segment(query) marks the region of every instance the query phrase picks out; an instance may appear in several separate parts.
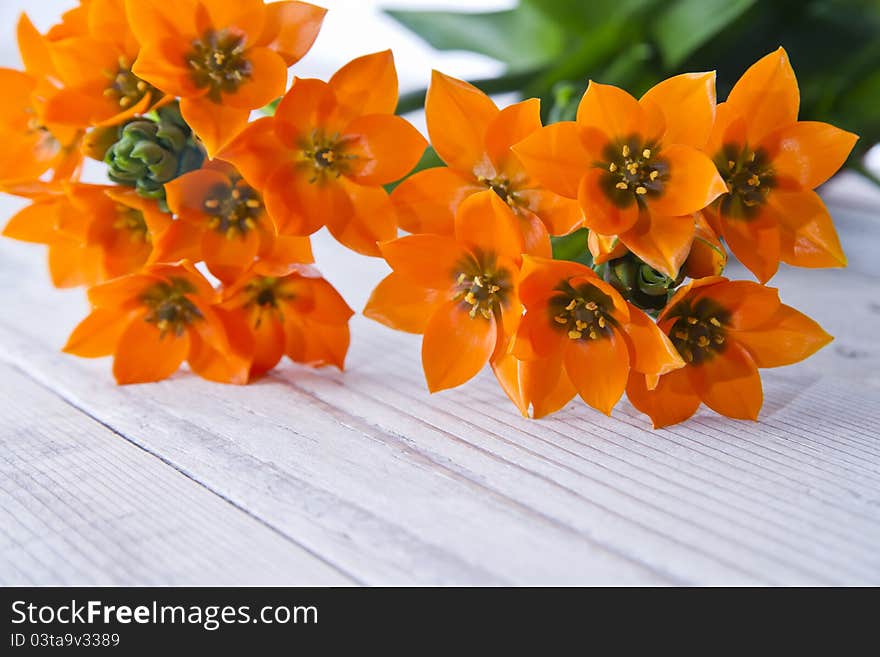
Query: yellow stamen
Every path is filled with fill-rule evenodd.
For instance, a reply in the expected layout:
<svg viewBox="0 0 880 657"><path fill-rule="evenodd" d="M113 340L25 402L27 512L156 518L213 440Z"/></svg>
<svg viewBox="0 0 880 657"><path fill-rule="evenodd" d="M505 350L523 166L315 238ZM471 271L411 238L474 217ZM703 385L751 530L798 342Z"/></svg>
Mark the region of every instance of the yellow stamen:
<svg viewBox="0 0 880 657"><path fill-rule="evenodd" d="M585 306L587 310L593 311L597 309L598 308L597 304L593 301L591 301L587 303L586 302Z"/></svg>
<svg viewBox="0 0 880 657"><path fill-rule="evenodd" d="M754 174L749 178L748 183L748 185L751 186L755 187L760 186L761 181L759 177L755 174Z"/></svg>
<svg viewBox="0 0 880 657"><path fill-rule="evenodd" d="M578 330L582 330L587 327L587 323L581 320L576 320L575 325L576 323L576 327Z"/></svg>
<svg viewBox="0 0 880 657"><path fill-rule="evenodd" d="M219 205L219 200L215 199L210 199L204 202L204 204L206 208L212 209L216 209Z"/></svg>
<svg viewBox="0 0 880 657"><path fill-rule="evenodd" d="M232 190L231 194L232 198L236 200L240 199L241 195L241 194L240 190L236 188Z"/></svg>
<svg viewBox="0 0 880 657"><path fill-rule="evenodd" d="M618 182L615 186L617 189L624 190L628 189L628 187L627 183L620 181L622 182Z"/></svg>
<svg viewBox="0 0 880 657"><path fill-rule="evenodd" d="M474 286L475 285L479 287L484 287L482 280L477 276L476 275L473 279Z"/></svg>
<svg viewBox="0 0 880 657"><path fill-rule="evenodd" d="M618 167L617 166L615 163L611 163L609 166L609 171L613 173L614 172L616 172Z"/></svg>
<svg viewBox="0 0 880 657"><path fill-rule="evenodd" d="M643 195L647 193L647 189L643 186L638 186L636 189L636 193L640 195Z"/></svg>
<svg viewBox="0 0 880 657"><path fill-rule="evenodd" d="M709 340L707 336L703 335L698 337L697 344L700 348L705 347L709 345Z"/></svg>
<svg viewBox="0 0 880 657"><path fill-rule="evenodd" d="M651 181L655 181L659 176L659 171L655 170L654 170L650 173L649 177Z"/></svg>
<svg viewBox="0 0 880 657"><path fill-rule="evenodd" d="M471 305L475 305L476 304L476 300L475 296L473 292L469 292L465 295L464 299L467 303Z"/></svg>
<svg viewBox="0 0 880 657"><path fill-rule="evenodd" d="M567 324L569 320L565 317L561 315L554 317L554 321L560 324Z"/></svg>
<svg viewBox="0 0 880 657"><path fill-rule="evenodd" d="M720 335L716 335L713 339L716 344L723 344L725 340L724 336Z"/></svg>
<svg viewBox="0 0 880 657"><path fill-rule="evenodd" d="M248 208L256 209L261 207L261 203L258 200L254 199L248 199L245 204Z"/></svg>
<svg viewBox="0 0 880 657"><path fill-rule="evenodd" d="M733 169L735 166L735 162L731 160L728 160L727 164L729 169Z"/></svg>
<svg viewBox="0 0 880 657"><path fill-rule="evenodd" d="M127 96L122 96L119 101L119 105L124 108L129 106L131 104L132 100L131 98Z"/></svg>
<svg viewBox="0 0 880 657"><path fill-rule="evenodd" d="M643 158L647 159L651 157L651 150L647 148L645 148L642 152L642 154Z"/></svg>
<svg viewBox="0 0 880 657"><path fill-rule="evenodd" d="M623 157L629 157L630 153L630 147L627 145L623 145L622 149L622 153Z"/></svg>
<svg viewBox="0 0 880 657"><path fill-rule="evenodd" d="M569 311L573 310L576 306L578 302L574 299L572 299L566 307L565 309Z"/></svg>
<svg viewBox="0 0 880 657"><path fill-rule="evenodd" d="M709 323L716 327L721 327L721 323L720 322L717 318L713 317L709 318Z"/></svg>
<svg viewBox="0 0 880 657"><path fill-rule="evenodd" d="M568 337L571 339L580 339L582 336L582 332L573 330L568 332Z"/></svg>
<svg viewBox="0 0 880 657"><path fill-rule="evenodd" d="M598 319L598 324L600 328L605 328L606 326L606 322L605 318L600 316Z"/></svg>

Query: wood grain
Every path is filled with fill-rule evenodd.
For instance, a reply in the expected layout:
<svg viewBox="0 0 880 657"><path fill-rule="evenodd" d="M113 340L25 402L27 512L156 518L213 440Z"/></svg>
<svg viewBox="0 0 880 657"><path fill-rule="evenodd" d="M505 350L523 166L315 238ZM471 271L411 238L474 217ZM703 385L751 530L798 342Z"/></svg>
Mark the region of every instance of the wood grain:
<svg viewBox="0 0 880 657"><path fill-rule="evenodd" d="M780 272L783 299L813 315L839 338L812 362L765 374L765 407L760 424L733 422L702 411L688 424L657 432L625 402L608 418L578 403L540 423L521 418L487 373L460 389L429 397L418 364L419 337L396 333L363 318L355 318L348 372L312 371L288 364L257 384L243 388L213 385L183 372L159 384L118 387L111 382L108 361L83 361L56 351L85 308L80 293L53 291L47 284L38 249L0 241L0 357L72 407L114 430L119 444L138 447L196 483L235 505L290 541L357 582L373 584L574 584L578 583L649 584L880 584L880 472L878 352L874 346L880 307L875 280L857 272ZM384 264L350 255L322 236L315 242L319 262L357 310L384 270ZM287 581L301 576L291 564L278 564ZM82 486L99 486L98 476L84 472ZM198 565L180 565L181 571L199 572ZM152 577L167 577L160 566Z"/></svg>

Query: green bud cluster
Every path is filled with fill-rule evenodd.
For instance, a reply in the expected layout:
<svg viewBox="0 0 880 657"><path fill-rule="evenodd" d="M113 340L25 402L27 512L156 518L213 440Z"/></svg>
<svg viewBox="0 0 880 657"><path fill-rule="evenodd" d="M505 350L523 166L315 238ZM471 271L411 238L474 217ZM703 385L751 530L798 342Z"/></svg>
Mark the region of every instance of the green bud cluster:
<svg viewBox="0 0 880 657"><path fill-rule="evenodd" d="M654 269L631 253L627 253L623 257L612 260L596 268L597 272L607 282L613 286L629 301L638 307L649 312L658 312L664 308L677 287L682 281L684 277L683 272L675 279L670 278Z"/></svg>

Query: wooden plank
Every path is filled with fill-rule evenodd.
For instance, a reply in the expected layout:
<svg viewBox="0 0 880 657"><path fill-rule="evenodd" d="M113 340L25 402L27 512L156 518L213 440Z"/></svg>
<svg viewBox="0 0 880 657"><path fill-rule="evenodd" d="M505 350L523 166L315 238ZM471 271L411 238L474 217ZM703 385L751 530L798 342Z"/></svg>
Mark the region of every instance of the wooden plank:
<svg viewBox="0 0 880 657"><path fill-rule="evenodd" d="M428 397L418 367L418 338L393 332L363 319L356 319L349 371L342 375L286 366L263 382L242 389L213 385L184 374L161 384L121 388L110 383L107 363L77 360L54 352L83 305L77 294L52 291L33 267L34 256L17 245L3 244L1 274L10 284L14 274L19 292L4 300L10 312L0 322L4 359L28 368L28 372L136 443L155 453L362 581L376 583L686 582L691 583L859 583L880 581L878 490L880 459L875 438L877 393L803 368L767 375L767 408L761 425L736 423L702 413L690 424L661 432L645 431L646 423L625 403L612 420L576 404L551 420L533 422L519 418L488 375L456 391ZM319 238L319 260L336 266L331 277L357 306L382 270L374 261L352 257ZM844 304L835 285L827 284L825 303ZM23 321L51 315L55 322ZM847 282L864 286L857 276Z"/></svg>
<svg viewBox="0 0 880 657"><path fill-rule="evenodd" d="M276 584L346 584L354 581L259 521L124 439L7 364L0 364L0 582L4 585L63 585Z"/></svg>

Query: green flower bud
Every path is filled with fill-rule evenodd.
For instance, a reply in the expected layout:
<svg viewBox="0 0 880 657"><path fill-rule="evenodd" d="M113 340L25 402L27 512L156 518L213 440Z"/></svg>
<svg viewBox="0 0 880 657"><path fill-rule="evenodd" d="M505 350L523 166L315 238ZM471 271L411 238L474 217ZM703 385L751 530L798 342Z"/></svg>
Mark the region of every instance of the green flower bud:
<svg viewBox="0 0 880 657"><path fill-rule="evenodd" d="M624 298L643 310L651 312L658 312L663 309L677 286L682 282L684 275L680 274L676 279L672 279L649 266L630 252L622 257L603 264L597 271L604 279L618 290Z"/></svg>
<svg viewBox="0 0 880 657"><path fill-rule="evenodd" d="M141 196L158 200L161 206L166 209L164 184L185 173L199 168L205 157L203 149L193 138L192 131L182 119L178 108L176 104L163 107L149 115L132 120L119 127L117 139L106 151L103 159L109 168L108 175L113 182L134 187Z"/></svg>

